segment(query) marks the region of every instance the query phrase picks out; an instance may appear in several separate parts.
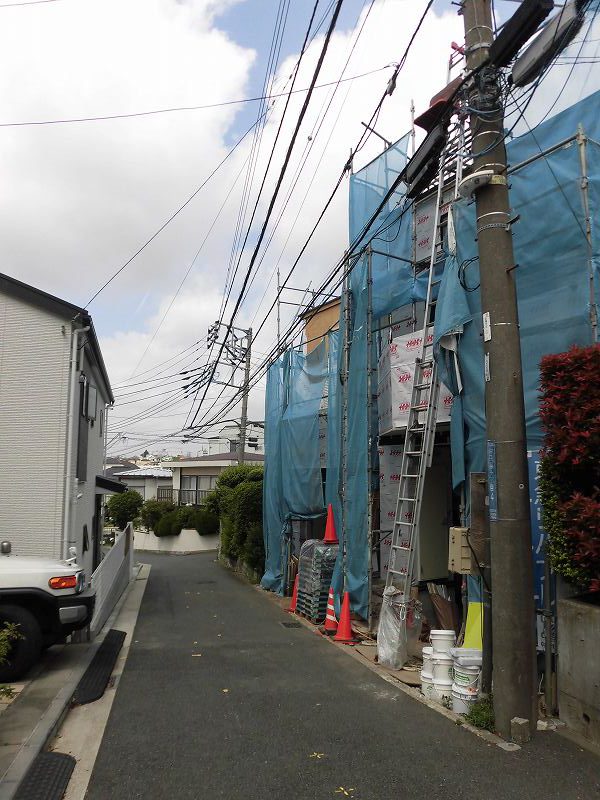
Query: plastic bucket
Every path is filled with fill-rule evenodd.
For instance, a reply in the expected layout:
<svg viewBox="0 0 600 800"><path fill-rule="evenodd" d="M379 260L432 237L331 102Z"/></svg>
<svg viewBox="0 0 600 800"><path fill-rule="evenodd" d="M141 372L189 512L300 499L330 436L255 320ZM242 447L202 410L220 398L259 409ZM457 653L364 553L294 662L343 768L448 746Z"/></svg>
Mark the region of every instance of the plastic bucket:
<svg viewBox="0 0 600 800"><path fill-rule="evenodd" d="M462 691L477 695L479 691L479 686L481 671L480 666L463 665L454 660L454 682L456 686L460 687Z"/></svg>
<svg viewBox="0 0 600 800"><path fill-rule="evenodd" d="M453 659L448 654L433 654L431 663L432 665L432 673L434 682L443 682L450 681L452 684L453 676Z"/></svg>
<svg viewBox="0 0 600 800"><path fill-rule="evenodd" d="M424 647L422 651L422 655L423 663L422 672L431 675L432 673L432 665L433 647Z"/></svg>
<svg viewBox="0 0 600 800"><path fill-rule="evenodd" d="M469 711L471 706L477 699L477 695L465 690L454 682L451 689L452 701L452 708L455 713L462 714L467 714Z"/></svg>
<svg viewBox="0 0 600 800"><path fill-rule="evenodd" d="M437 653L449 653L450 648L453 648L455 644L455 634L454 630L431 630L430 635L430 639L433 649L434 656Z"/></svg>
<svg viewBox="0 0 600 800"><path fill-rule="evenodd" d="M451 680L443 681L435 680L432 685L430 699L442 704L451 702L452 698L452 687L453 685Z"/></svg>
<svg viewBox="0 0 600 800"><path fill-rule="evenodd" d="M426 698L431 699L433 691L434 686L432 676L427 674L421 673L421 692Z"/></svg>

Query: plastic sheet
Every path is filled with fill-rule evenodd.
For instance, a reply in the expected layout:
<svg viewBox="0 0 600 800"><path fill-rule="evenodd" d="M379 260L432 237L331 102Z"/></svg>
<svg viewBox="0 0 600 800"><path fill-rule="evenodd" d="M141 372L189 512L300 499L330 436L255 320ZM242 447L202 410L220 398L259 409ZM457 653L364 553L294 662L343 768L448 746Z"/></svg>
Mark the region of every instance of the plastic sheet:
<svg viewBox="0 0 600 800"><path fill-rule="evenodd" d="M401 600L402 594L391 586L384 589L377 636L377 649L378 663L393 669L401 669L408 660L408 644L406 620L407 606Z"/></svg>

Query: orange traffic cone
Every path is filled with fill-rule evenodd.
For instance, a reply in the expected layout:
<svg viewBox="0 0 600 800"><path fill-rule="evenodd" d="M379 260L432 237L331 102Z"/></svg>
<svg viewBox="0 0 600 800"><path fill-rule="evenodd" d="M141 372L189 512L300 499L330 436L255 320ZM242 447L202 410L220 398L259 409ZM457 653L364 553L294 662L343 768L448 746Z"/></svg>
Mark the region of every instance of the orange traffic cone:
<svg viewBox="0 0 600 800"><path fill-rule="evenodd" d="M287 611L290 613L296 613L297 600L298 592L298 587L299 577L296 573L293 590L292 596L291 603Z"/></svg>
<svg viewBox="0 0 600 800"><path fill-rule="evenodd" d="M330 587L327 606L326 615L323 632L327 635L332 635L338 630L338 623L335 614L334 595L333 588Z"/></svg>
<svg viewBox="0 0 600 800"><path fill-rule="evenodd" d="M327 519L324 540L323 539L324 543L329 544L339 544L335 529L334 513L333 512L332 504L330 503L328 507Z"/></svg>
<svg viewBox="0 0 600 800"><path fill-rule="evenodd" d="M344 592L343 600L337 632L334 638L334 641L347 644L355 644L357 640L352 630L350 616L350 603L349 592Z"/></svg>

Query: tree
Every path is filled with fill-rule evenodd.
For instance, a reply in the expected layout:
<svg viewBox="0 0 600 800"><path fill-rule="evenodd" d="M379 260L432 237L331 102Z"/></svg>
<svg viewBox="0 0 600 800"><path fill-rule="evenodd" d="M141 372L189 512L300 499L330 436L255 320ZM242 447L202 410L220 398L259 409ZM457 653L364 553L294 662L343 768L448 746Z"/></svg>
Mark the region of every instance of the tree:
<svg viewBox="0 0 600 800"><path fill-rule="evenodd" d="M127 523L134 520L138 515L143 503L143 497L136 491L132 490L128 490L123 493L112 495L107 502L108 513L110 518L118 528L122 530L126 527Z"/></svg>

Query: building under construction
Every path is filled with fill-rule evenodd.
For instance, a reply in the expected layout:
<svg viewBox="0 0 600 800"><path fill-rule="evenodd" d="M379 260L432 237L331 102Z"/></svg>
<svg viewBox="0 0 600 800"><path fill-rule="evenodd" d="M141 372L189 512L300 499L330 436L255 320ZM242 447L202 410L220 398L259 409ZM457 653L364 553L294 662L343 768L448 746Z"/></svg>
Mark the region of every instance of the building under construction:
<svg viewBox="0 0 600 800"><path fill-rule="evenodd" d="M483 623L481 570L487 513L495 513L494 452L486 440L485 385L490 376L482 345L489 332L481 306L474 203L466 180L470 171L466 100L457 99L432 172L417 178L408 171L409 133L350 179L349 239L338 319L318 341L288 349L269 369L266 395L264 529L267 562L262 587L281 594L291 594L302 542L323 537L327 507L331 505L340 542L331 580L338 610L342 593L348 591L353 611L374 634L386 583L420 600L423 616L432 628L455 627L463 642L476 649L482 646ZM515 263L505 267L514 272L517 289L529 468L535 603L539 651L552 627L556 591L545 564L536 478L542 439L539 415L539 367L542 356L597 342L599 243L592 221L600 206L600 122L596 111L600 93L573 106L507 144L511 208Z"/></svg>

